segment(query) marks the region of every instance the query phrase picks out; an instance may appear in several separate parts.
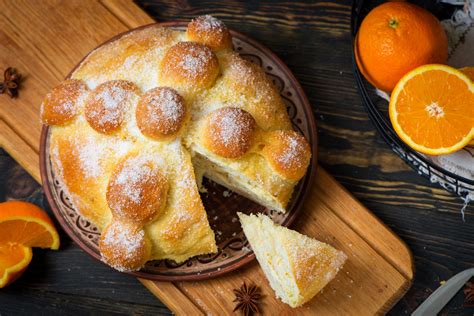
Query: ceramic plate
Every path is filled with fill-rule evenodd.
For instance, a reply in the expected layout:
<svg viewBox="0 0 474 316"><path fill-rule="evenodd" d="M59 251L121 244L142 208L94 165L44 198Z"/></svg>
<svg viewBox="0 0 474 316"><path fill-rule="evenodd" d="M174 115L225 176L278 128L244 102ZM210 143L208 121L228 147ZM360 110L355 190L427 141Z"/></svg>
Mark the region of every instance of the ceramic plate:
<svg viewBox="0 0 474 316"><path fill-rule="evenodd" d="M313 155L310 166L306 175L297 186L289 205L287 213L280 214L259 205L210 181L203 182L209 191L201 195L211 226L214 231L218 245L218 252L214 254L197 256L179 264L169 260L149 261L141 271L128 273L141 278L170 281L187 280L199 280L206 279L227 273L241 267L255 258L241 229L236 213L241 210L245 213L264 212L272 217L274 221L285 226L290 225L295 219L310 185L317 165L316 136L316 127L310 104L298 82L281 60L265 47L244 35L232 30L234 50L246 59L261 66L277 88L286 105L291 120L295 129L304 135L311 145ZM77 212L53 171L49 153L49 143L50 131L49 127L44 126L42 130L40 149L40 163L43 186L49 203L62 227L75 242L84 250L96 259L100 260L100 254L98 248L99 230ZM162 26L178 29L185 29L186 23L161 23ZM102 45L117 39L134 30L130 30L113 38Z"/></svg>

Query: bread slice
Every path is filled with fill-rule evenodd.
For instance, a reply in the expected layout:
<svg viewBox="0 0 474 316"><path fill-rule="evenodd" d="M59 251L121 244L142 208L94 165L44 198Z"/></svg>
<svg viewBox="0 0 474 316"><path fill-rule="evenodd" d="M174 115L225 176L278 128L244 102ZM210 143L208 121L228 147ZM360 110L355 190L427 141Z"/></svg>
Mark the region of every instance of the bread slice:
<svg viewBox="0 0 474 316"><path fill-rule="evenodd" d="M290 198L293 191L294 183L286 181L280 178L272 176L272 172L266 162L259 156L255 155L233 162L232 166L215 157L212 153L205 153L201 152L199 147L195 145L192 159L195 171L199 179L204 176L221 185L243 196L268 208L282 213L286 212L286 205ZM256 181L253 174L257 174L265 178L265 181ZM202 181L198 181L199 187ZM273 194L271 192L278 192Z"/></svg>
<svg viewBox="0 0 474 316"><path fill-rule="evenodd" d="M247 215L238 213L244 232L252 248L261 267L277 297L287 304L294 308L300 306L312 298L325 286L332 280L343 265L347 257L343 252L335 249L329 245L276 224L268 217L262 214L254 215Z"/></svg>

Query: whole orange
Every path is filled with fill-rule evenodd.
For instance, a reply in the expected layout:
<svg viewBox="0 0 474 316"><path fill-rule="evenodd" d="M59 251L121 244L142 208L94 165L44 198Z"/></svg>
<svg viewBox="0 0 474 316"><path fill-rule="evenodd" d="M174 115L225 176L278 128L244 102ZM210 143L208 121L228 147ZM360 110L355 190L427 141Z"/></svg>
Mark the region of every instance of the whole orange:
<svg viewBox="0 0 474 316"><path fill-rule="evenodd" d="M406 2L387 2L373 9L364 19L356 36L355 53L357 65L364 76L372 85L386 92L391 92L399 80L408 72L424 64L445 64L448 53L448 47L446 34L436 17L424 9Z"/></svg>

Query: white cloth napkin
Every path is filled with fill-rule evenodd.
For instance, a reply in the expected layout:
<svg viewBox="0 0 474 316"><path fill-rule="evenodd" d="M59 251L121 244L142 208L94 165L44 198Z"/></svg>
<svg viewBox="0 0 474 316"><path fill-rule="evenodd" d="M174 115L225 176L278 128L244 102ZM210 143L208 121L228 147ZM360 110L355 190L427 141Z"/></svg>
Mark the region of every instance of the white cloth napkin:
<svg viewBox="0 0 474 316"><path fill-rule="evenodd" d="M462 1L446 0L442 2L457 4L464 2L464 9L457 10L451 19L442 21L442 24L448 34L449 44L449 55L448 64L454 67L459 68L470 66L474 66L474 0ZM432 161L441 166L445 169L456 174L474 181L474 147L470 146L452 154L446 155L429 157Z"/></svg>

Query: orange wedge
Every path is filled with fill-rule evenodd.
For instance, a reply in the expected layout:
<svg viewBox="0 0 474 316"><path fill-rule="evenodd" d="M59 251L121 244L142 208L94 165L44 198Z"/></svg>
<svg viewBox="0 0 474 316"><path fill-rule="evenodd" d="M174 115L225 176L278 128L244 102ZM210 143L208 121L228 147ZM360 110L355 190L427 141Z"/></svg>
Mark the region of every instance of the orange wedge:
<svg viewBox="0 0 474 316"><path fill-rule="evenodd" d="M0 245L0 288L4 287L17 279L26 269L30 262L32 258L32 252L31 248L19 244L13 243L7 243L9 244Z"/></svg>
<svg viewBox="0 0 474 316"><path fill-rule="evenodd" d="M55 250L59 248L59 236L52 222L47 213L35 205L30 203L19 201L9 201L0 203L0 289L18 278L28 265L32 257L31 247L49 248Z"/></svg>
<svg viewBox="0 0 474 316"><path fill-rule="evenodd" d="M45 211L33 204L20 201L9 201L0 203L0 246L8 242L20 244L29 247L49 248L55 250L59 249L59 237L53 223Z"/></svg>
<svg viewBox="0 0 474 316"><path fill-rule="evenodd" d="M397 84L392 92L389 107L390 118L393 126L399 137L407 144L414 149L425 154L435 155L448 154L458 150L467 145L474 135L474 85L467 75L456 69L448 66L435 64L418 67L406 74Z"/></svg>

